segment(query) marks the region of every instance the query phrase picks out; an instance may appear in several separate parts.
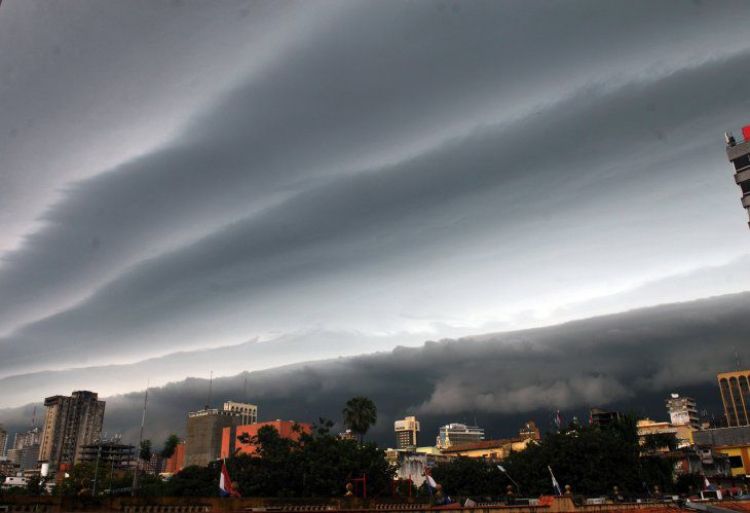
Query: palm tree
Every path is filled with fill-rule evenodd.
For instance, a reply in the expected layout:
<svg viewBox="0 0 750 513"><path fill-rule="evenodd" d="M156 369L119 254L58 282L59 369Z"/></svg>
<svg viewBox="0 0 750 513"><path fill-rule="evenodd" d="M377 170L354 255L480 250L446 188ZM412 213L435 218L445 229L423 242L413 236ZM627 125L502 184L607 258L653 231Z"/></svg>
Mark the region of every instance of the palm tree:
<svg viewBox="0 0 750 513"><path fill-rule="evenodd" d="M356 396L349 400L342 411L344 419L344 425L354 433L358 435L359 440L361 445L364 435L368 430L377 421L377 409L373 401L366 397L360 396Z"/></svg>

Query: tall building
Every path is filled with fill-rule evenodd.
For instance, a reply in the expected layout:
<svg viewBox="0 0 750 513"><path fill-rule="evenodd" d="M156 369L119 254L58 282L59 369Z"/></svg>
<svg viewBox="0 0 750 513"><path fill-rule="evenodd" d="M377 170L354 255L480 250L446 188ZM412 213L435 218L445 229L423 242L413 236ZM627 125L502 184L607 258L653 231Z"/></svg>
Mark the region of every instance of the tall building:
<svg viewBox="0 0 750 513"><path fill-rule="evenodd" d="M6 430L1 426L0 427L0 457L4 456L6 451L6 447L8 438L8 434Z"/></svg>
<svg viewBox="0 0 750 513"><path fill-rule="evenodd" d="M96 393L88 391L74 391L71 396L54 396L46 398L44 404L47 409L44 423L39 452L39 461L48 463L53 472L58 469L60 465L68 465L78 463L80 456L80 449L85 445L93 443L100 438L105 410L105 402L99 400Z"/></svg>
<svg viewBox="0 0 750 513"><path fill-rule="evenodd" d="M679 394L673 393L666 401L666 406L670 416L671 423L676 426L682 426L686 425L696 429L700 429L700 423L696 403L694 399L689 397L680 397Z"/></svg>
<svg viewBox="0 0 750 513"><path fill-rule="evenodd" d="M484 429L477 426L471 426L459 423L452 423L440 427L437 439L437 447L441 449L447 449L454 445L478 442L484 440L485 436Z"/></svg>
<svg viewBox="0 0 750 513"><path fill-rule="evenodd" d="M394 429L396 437L396 447L399 449L416 448L418 439L418 434L420 430L420 422L413 416L408 416L403 419L394 421Z"/></svg>
<svg viewBox="0 0 750 513"><path fill-rule="evenodd" d="M735 174L735 181L742 191L742 197L741 202L743 207L750 213L750 126L745 126L742 128L743 142L737 142L731 133L725 133L727 157L733 166Z"/></svg>
<svg viewBox="0 0 750 513"><path fill-rule="evenodd" d="M220 458L223 429L227 427L235 427L243 423L243 419L252 418L257 418L257 406L250 404L228 401L223 408L219 409L206 408L202 410L188 413L184 466L198 465L203 466Z"/></svg>
<svg viewBox="0 0 750 513"><path fill-rule="evenodd" d="M728 427L743 426L750 425L750 418L748 414L750 413L750 370L742 370L744 371L727 372L718 374L717 378L719 386L727 423Z"/></svg>

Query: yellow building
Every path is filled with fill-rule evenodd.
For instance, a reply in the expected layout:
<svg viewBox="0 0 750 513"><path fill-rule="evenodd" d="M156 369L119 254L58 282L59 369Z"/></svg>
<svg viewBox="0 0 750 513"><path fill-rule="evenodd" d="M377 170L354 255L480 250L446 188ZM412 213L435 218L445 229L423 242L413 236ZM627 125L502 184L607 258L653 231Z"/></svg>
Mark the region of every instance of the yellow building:
<svg viewBox="0 0 750 513"><path fill-rule="evenodd" d="M442 450L443 455L470 457L468 458L481 458L493 460L502 460L506 458L513 452L518 452L523 450L531 443L535 443L535 439L525 438L527 439L516 438L512 439L486 440L453 446Z"/></svg>
<svg viewBox="0 0 750 513"><path fill-rule="evenodd" d="M655 421L646 417L645 419L638 420L637 425L638 435L642 444L645 437L649 435L660 434L673 434L677 440L678 447L686 447L693 444L693 435L696 430L690 424L682 425L675 425L667 421Z"/></svg>
<svg viewBox="0 0 750 513"><path fill-rule="evenodd" d="M728 426L733 427L750 425L750 419L749 415L750 409L750 370L744 370L731 372L719 373L717 377Z"/></svg>

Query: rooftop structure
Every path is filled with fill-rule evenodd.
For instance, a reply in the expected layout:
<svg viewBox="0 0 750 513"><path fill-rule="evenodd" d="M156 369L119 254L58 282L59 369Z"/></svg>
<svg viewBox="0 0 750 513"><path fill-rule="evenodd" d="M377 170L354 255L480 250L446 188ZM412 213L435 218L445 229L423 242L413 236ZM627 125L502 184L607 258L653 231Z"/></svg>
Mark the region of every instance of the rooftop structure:
<svg viewBox="0 0 750 513"><path fill-rule="evenodd" d="M436 442L437 447L441 449L447 449L456 444L462 444L482 441L485 437L484 429L480 427L467 425L459 423L452 423L440 427Z"/></svg>
<svg viewBox="0 0 750 513"><path fill-rule="evenodd" d="M727 156L733 167L735 174L735 181L742 191L742 196L741 200L742 206L750 212L750 125L742 127L743 141L739 142L735 139L731 132L725 133L726 148Z"/></svg>
<svg viewBox="0 0 750 513"><path fill-rule="evenodd" d="M405 449L417 446L418 436L420 429L420 422L413 416L408 416L403 419L394 421L394 429L396 437L396 447L399 449Z"/></svg>

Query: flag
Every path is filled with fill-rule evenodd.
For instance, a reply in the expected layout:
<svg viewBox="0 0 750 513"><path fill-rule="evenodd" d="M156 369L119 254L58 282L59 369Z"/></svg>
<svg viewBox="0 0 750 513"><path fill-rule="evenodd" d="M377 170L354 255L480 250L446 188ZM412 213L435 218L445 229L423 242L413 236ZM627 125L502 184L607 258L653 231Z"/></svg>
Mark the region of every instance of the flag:
<svg viewBox="0 0 750 513"><path fill-rule="evenodd" d="M552 481L552 485L558 496L562 496L562 492L559 484L554 475L550 466L548 466Z"/></svg>
<svg viewBox="0 0 750 513"><path fill-rule="evenodd" d="M554 417L554 422L558 430L558 432L561 428L563 422L562 415L561 416L560 410L556 410Z"/></svg>
<svg viewBox="0 0 750 513"><path fill-rule="evenodd" d="M219 483L220 495L223 497L240 497L240 494L233 487L232 483L225 461L223 461L221 471Z"/></svg>
<svg viewBox="0 0 750 513"><path fill-rule="evenodd" d="M432 476L428 474L428 475L425 476L427 483L430 488L434 489L437 487L437 483L436 482Z"/></svg>
<svg viewBox="0 0 750 513"><path fill-rule="evenodd" d="M704 489L707 490L715 490L715 489L711 483L709 481L705 475L704 477Z"/></svg>

